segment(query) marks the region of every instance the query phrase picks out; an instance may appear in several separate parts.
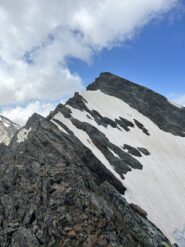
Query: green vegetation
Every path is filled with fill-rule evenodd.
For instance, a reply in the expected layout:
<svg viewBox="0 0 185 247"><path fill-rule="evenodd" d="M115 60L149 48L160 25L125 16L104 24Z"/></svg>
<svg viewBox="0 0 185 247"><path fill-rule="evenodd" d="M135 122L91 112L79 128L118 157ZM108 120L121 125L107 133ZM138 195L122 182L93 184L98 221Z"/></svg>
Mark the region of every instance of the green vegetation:
<svg viewBox="0 0 185 247"><path fill-rule="evenodd" d="M172 247L164 241L160 244L164 247Z"/></svg>

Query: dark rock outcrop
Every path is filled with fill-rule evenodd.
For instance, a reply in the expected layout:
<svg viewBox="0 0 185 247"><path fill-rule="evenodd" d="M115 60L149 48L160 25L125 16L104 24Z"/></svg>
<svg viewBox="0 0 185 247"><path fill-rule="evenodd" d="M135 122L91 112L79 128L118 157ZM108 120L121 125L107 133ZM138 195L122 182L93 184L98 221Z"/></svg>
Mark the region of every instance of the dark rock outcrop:
<svg viewBox="0 0 185 247"><path fill-rule="evenodd" d="M143 124L138 121L139 120L134 119L134 121L137 127L143 131L143 133L147 134L145 135L150 135L147 129L145 128Z"/></svg>
<svg viewBox="0 0 185 247"><path fill-rule="evenodd" d="M121 117L120 118L115 120L116 123L125 130L128 131L130 131L130 127L132 127L133 129L134 125L131 121L130 121Z"/></svg>
<svg viewBox="0 0 185 247"><path fill-rule="evenodd" d="M142 147L140 147L136 148L143 154L147 156L151 155L150 154L150 153L147 149Z"/></svg>
<svg viewBox="0 0 185 247"><path fill-rule="evenodd" d="M135 156L140 157L142 156L140 152L135 148L127 144L124 144L123 149L128 151L128 153Z"/></svg>

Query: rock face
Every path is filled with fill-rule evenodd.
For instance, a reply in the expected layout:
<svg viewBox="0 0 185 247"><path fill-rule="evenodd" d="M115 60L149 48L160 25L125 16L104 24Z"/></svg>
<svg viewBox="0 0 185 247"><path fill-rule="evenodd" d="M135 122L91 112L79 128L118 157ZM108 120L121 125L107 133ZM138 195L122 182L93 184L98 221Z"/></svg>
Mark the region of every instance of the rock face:
<svg viewBox="0 0 185 247"><path fill-rule="evenodd" d="M8 145L13 136L20 127L20 126L14 123L8 119L0 115L0 143L4 143L4 144Z"/></svg>
<svg viewBox="0 0 185 247"><path fill-rule="evenodd" d="M147 99L142 95L146 89L131 83L125 86L125 80L104 72L93 84L88 87L88 91L81 94L76 93L65 105L59 105L46 119L35 113L28 121L25 127L19 130L13 138L8 147L2 145L0 163L0 247L36 247L44 246L67 247L71 246L84 247L148 247L171 246L163 232L165 225L169 239L172 228L176 227L179 243L183 243L183 229L178 230L174 223L173 204L176 208L177 226L182 223L183 210L179 211L179 194L184 188L184 179L180 180L179 185L175 184L174 177L179 173L181 165L173 161L181 154L180 162L185 158L179 149L178 142L182 145L184 126L172 119L170 123L163 123L164 112L160 113L159 120L154 121L151 113L149 117L144 109L138 109L136 100L143 102ZM175 110L166 119L170 118L173 114L183 118L184 109L177 109L161 96L150 91L154 103L156 101L155 96L165 101L165 111ZM163 143L167 146L172 143L178 146L171 155L177 152L173 160L165 155L169 150ZM130 94L130 99L125 97L122 87ZM167 221L173 225L168 230ZM173 194L173 186L177 192L177 196ZM184 208L183 194L180 193ZM162 138L162 143L160 143L159 134ZM133 88L135 95L132 91L128 87ZM166 127L171 134L166 132ZM157 157L156 151L160 153ZM164 220L167 214L167 220Z"/></svg>

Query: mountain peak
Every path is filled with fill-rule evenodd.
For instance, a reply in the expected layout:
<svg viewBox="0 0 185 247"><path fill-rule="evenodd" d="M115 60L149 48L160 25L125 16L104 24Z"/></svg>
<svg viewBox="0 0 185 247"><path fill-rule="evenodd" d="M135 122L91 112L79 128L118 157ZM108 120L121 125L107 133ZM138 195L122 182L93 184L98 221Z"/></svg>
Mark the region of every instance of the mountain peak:
<svg viewBox="0 0 185 247"><path fill-rule="evenodd" d="M118 98L122 100L126 103L140 112L147 117L151 119L154 123L158 125L159 128L167 132L169 132L175 135L181 136L185 136L185 107L178 107L173 104L165 97L141 85L135 83L128 80L115 75L108 72L103 72L94 82L87 87L87 91L88 90L92 91L99 90L104 93Z"/></svg>
<svg viewBox="0 0 185 247"><path fill-rule="evenodd" d="M96 78L94 82L89 85L88 84L87 90L95 90L100 89L104 87L108 87L112 85L114 87L118 87L123 86L123 84L128 87L133 86L140 87L144 88L144 87L129 80L125 78L123 78L110 72L101 72L99 76Z"/></svg>

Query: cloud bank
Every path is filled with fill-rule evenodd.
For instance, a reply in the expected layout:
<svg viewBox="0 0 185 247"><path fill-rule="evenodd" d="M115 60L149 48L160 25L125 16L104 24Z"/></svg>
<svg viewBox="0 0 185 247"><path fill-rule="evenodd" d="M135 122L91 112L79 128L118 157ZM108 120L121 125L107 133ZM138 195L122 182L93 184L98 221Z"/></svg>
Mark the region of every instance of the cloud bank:
<svg viewBox="0 0 185 247"><path fill-rule="evenodd" d="M54 100L59 101L63 98L70 96L73 92L83 90L84 86L82 81L78 74L72 74L68 67L68 62L70 58L76 58L88 62L92 59L93 55L105 48L109 49L135 37L136 33L152 20L159 18L176 6L180 2L177 0L157 0L153 1L145 0L96 0L92 1L86 0L55 0L51 1L37 0L18 0L14 1L8 0L1 0L0 5L0 97L1 113L23 125L27 118L34 111L47 114L53 104L47 103L41 103ZM13 108L6 106L16 104ZM23 116L21 119L19 115Z"/></svg>

